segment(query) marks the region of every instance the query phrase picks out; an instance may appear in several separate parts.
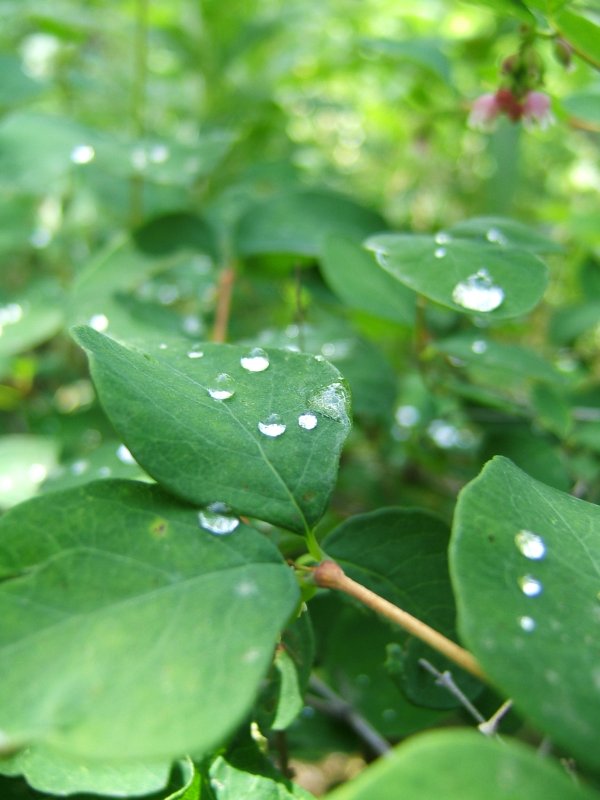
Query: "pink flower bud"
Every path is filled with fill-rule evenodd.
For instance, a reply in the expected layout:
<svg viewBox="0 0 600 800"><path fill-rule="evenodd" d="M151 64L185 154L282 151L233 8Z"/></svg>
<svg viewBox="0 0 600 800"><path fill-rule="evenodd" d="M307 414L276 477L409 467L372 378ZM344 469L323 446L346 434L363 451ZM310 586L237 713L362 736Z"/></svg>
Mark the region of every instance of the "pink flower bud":
<svg viewBox="0 0 600 800"><path fill-rule="evenodd" d="M551 112L551 105L550 98L545 94L540 92L530 91L525 97L523 105L523 120L525 124L538 126L542 129L545 129L554 122L554 118Z"/></svg>
<svg viewBox="0 0 600 800"><path fill-rule="evenodd" d="M471 111L469 116L468 123L472 128L488 129L495 120L501 110L494 94L484 94L476 99L471 106Z"/></svg>

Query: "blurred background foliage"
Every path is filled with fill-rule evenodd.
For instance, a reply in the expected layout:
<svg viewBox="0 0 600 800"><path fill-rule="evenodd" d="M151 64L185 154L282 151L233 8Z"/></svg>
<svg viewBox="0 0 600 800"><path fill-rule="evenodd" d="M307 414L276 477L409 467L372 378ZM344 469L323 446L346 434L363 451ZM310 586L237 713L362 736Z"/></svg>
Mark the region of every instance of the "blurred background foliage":
<svg viewBox="0 0 600 800"><path fill-rule="evenodd" d="M584 57L556 55L557 24L564 2L471 2L358 0L138 0L109 5L102 0L1 0L0 5L0 259L0 448L0 504L4 508L36 492L108 475L142 476L120 445L96 402L83 359L68 337L68 326L81 321L144 340L186 336L192 343L211 336L222 271L234 262L237 272L228 338L320 351L346 375L353 391L356 426L345 456L332 518L392 503L418 503L449 514L458 490L491 454L503 452L537 478L597 501L600 442L600 278L598 221L600 86L592 37L598 19L585 3L566 4L575 16L574 44ZM256 247L251 240L257 229L277 225L266 215L251 216L261 201L298 189L337 191L383 216L357 212L365 227L431 233L470 217L507 216L527 223L562 247L548 256L551 278L544 304L525 319L510 320L492 330L498 344L518 347L475 361L463 338L474 335L462 316L434 304L420 304L415 343L415 323L350 307L320 271L315 248ZM539 32L536 42L556 122L544 131L501 122L492 133L470 128L467 121L472 100L499 87L501 62L518 48L524 25ZM302 201L287 219L292 230L304 213Z"/></svg>

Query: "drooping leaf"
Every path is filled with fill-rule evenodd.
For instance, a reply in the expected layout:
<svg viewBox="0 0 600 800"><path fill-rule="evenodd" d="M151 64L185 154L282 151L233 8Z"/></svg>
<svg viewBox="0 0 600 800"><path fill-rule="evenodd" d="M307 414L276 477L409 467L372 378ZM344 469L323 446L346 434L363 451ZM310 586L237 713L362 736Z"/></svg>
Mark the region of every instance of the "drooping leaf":
<svg viewBox="0 0 600 800"><path fill-rule="evenodd" d="M415 294L381 269L370 252L366 251L355 242L339 236L331 236L325 242L320 263L325 279L336 294L351 308L368 312L373 315L405 325L414 323L415 314Z"/></svg>
<svg viewBox="0 0 600 800"><path fill-rule="evenodd" d="M370 767L357 778L339 789L327 795L328 800L395 800L403 796L414 800L429 800L442 797L446 800L513 800L518 797L537 800L596 800L600 795L578 782L574 782L556 762L542 758L528 747L515 741L490 739L471 731L437 731L416 737L398 747L393 754Z"/></svg>
<svg viewBox="0 0 600 800"><path fill-rule="evenodd" d="M187 752L199 754L217 746L248 712L272 656L276 640L299 597L296 582L275 548L263 537L241 523L230 536L218 536L200 527L197 512L176 502L157 487L128 481L104 481L34 499L8 512L0 520L0 564L4 581L0 586L2 637L0 645L0 727L13 746L44 744L73 758L121 762L175 757Z"/></svg>
<svg viewBox="0 0 600 800"><path fill-rule="evenodd" d="M241 362L251 355L250 347L204 343L201 350L191 349L185 343L148 353L117 342L89 328L78 327L73 334L88 353L92 375L102 403L110 419L139 464L154 478L180 497L202 506L217 502L229 505L234 511L303 532L321 517L335 480L340 450L349 430L348 395L338 371L324 360L298 353L273 350L261 357L260 371L245 368Z"/></svg>
<svg viewBox="0 0 600 800"><path fill-rule="evenodd" d="M308 256L317 256L321 253L326 237L332 234L338 234L359 242L370 234L386 228L384 220L376 213L343 196L330 192L313 190L288 193L254 205L239 221L236 236L236 247L239 254L245 256L273 253L284 253Z"/></svg>
<svg viewBox="0 0 600 800"><path fill-rule="evenodd" d="M506 319L524 314L532 309L540 300L546 287L547 271L542 261L527 250L506 245L501 242L479 242L471 239L455 238L446 232L435 237L400 234L381 234L367 239L366 246L376 253L379 265L406 286L432 300L460 312L483 316L490 320Z"/></svg>
<svg viewBox="0 0 600 800"><path fill-rule="evenodd" d="M599 673L600 650L597 634L599 614L600 508L547 486L529 477L505 458L497 457L487 464L480 475L462 491L457 505L450 552L450 563L459 611L459 625L463 638L493 682L515 701L517 708L539 728L583 762L598 768L600 759L595 743L600 708Z"/></svg>

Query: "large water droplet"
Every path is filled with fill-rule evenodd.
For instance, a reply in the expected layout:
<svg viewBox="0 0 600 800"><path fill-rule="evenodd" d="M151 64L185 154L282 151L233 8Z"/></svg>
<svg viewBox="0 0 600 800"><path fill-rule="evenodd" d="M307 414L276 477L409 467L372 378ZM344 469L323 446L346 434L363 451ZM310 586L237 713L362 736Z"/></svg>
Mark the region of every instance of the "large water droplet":
<svg viewBox="0 0 600 800"><path fill-rule="evenodd" d="M479 339L472 342L471 347L471 351L476 354L482 354L486 352L488 348L487 342Z"/></svg>
<svg viewBox="0 0 600 800"><path fill-rule="evenodd" d="M95 158L95 151L94 147L88 144L82 144L75 146L71 152L70 157L71 162L78 165L82 165L90 163Z"/></svg>
<svg viewBox="0 0 600 800"><path fill-rule="evenodd" d="M208 388L208 393L213 399L222 401L231 398L235 393L235 385L232 377L226 373L220 373L214 380L212 384Z"/></svg>
<svg viewBox="0 0 600 800"><path fill-rule="evenodd" d="M348 408L349 400L347 392L343 384L336 382L321 389L309 398L308 404L310 408L321 413L325 416L340 422L348 423Z"/></svg>
<svg viewBox="0 0 600 800"><path fill-rule="evenodd" d="M274 438L281 436L286 431L286 425L278 414L273 413L267 417L267 419L258 423L258 430L267 437Z"/></svg>
<svg viewBox="0 0 600 800"><path fill-rule="evenodd" d="M501 245L506 245L507 241L506 237L499 229L492 227L487 231L486 235L486 239L491 243L495 243Z"/></svg>
<svg viewBox="0 0 600 800"><path fill-rule="evenodd" d="M201 510L198 514L199 523L202 528L216 535L227 535L236 530L241 521L236 517L231 515L229 507L225 504L220 502L211 503L206 509Z"/></svg>
<svg viewBox="0 0 600 800"><path fill-rule="evenodd" d="M318 421L317 417L313 414L308 412L301 414L298 418L298 425L302 428L306 430L310 430L314 429L318 425Z"/></svg>
<svg viewBox="0 0 600 800"><path fill-rule="evenodd" d="M204 353L200 346L201 345L194 345L188 350L187 354L188 358L193 359L198 359L203 357Z"/></svg>
<svg viewBox="0 0 600 800"><path fill-rule="evenodd" d="M443 231L439 231L434 238L435 244L442 245L450 243L452 241L452 237L447 232Z"/></svg>
<svg viewBox="0 0 600 800"><path fill-rule="evenodd" d="M542 537L528 530L523 529L518 532L515 537L515 543L520 552L527 558L531 560L542 560L546 555L546 546Z"/></svg>
<svg viewBox="0 0 600 800"><path fill-rule="evenodd" d="M532 617L528 616L522 616L518 618L518 623L522 630L526 632L530 632L534 630L536 626L536 622Z"/></svg>
<svg viewBox="0 0 600 800"><path fill-rule="evenodd" d="M267 354L261 347L256 347L251 349L249 353L241 357L240 362L241 366L246 370L250 372L261 372L266 370L269 366L269 359Z"/></svg>
<svg viewBox="0 0 600 800"><path fill-rule="evenodd" d="M543 587L541 581L530 575L525 575L518 578L518 583L523 593L529 597L535 597L541 594Z"/></svg>
<svg viewBox="0 0 600 800"><path fill-rule="evenodd" d="M89 319L88 323L90 327L99 332L103 332L106 331L109 325L109 321L107 316L103 314L95 314Z"/></svg>
<svg viewBox="0 0 600 800"><path fill-rule="evenodd" d="M452 298L455 303L466 309L485 313L492 311L500 306L504 299L504 292L502 288L494 284L488 270L484 268L471 275L456 285L452 294Z"/></svg>

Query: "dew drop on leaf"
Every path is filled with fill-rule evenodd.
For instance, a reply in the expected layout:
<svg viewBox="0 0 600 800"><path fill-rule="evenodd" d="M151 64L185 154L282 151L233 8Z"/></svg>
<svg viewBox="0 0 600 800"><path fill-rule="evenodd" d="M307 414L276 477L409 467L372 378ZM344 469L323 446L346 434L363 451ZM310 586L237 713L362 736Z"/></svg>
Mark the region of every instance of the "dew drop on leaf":
<svg viewBox="0 0 600 800"><path fill-rule="evenodd" d="M261 372L266 370L269 366L269 359L267 353L262 348L256 347L240 358L240 363L243 368L249 372Z"/></svg>
<svg viewBox="0 0 600 800"><path fill-rule="evenodd" d="M435 235L434 240L436 244L440 245L449 244L452 240L451 236L447 232L441 231Z"/></svg>
<svg viewBox="0 0 600 800"><path fill-rule="evenodd" d="M107 316L103 314L95 314L89 319L88 323L90 327L99 332L103 332L106 331L109 325L109 321Z"/></svg>
<svg viewBox="0 0 600 800"><path fill-rule="evenodd" d="M536 626L536 622L532 617L528 616L520 616L518 620L519 625L524 632L530 632L534 630Z"/></svg>
<svg viewBox="0 0 600 800"><path fill-rule="evenodd" d="M540 595L543 589L542 582L530 575L525 575L518 578L518 583L523 593L524 594L529 597L534 597Z"/></svg>
<svg viewBox="0 0 600 800"><path fill-rule="evenodd" d="M298 418L298 425L302 428L306 430L312 430L316 427L318 423L318 418L313 414L308 412L301 414Z"/></svg>
<svg viewBox="0 0 600 800"><path fill-rule="evenodd" d="M208 388L208 393L213 399L221 401L231 398L235 393L235 385L232 377L226 373L219 373Z"/></svg>
<svg viewBox="0 0 600 800"><path fill-rule="evenodd" d="M472 342L471 347L471 351L476 354L482 354L486 352L488 348L487 342L478 339Z"/></svg>
<svg viewBox="0 0 600 800"><path fill-rule="evenodd" d="M330 418L340 422L346 422L348 418L348 408L349 400L347 392L343 385L339 382L335 382L323 388L310 397L308 404L310 408L315 410Z"/></svg>
<svg viewBox="0 0 600 800"><path fill-rule="evenodd" d="M439 259L444 258L447 254L447 249L443 247L439 247L435 249L434 253L434 257Z"/></svg>
<svg viewBox="0 0 600 800"><path fill-rule="evenodd" d="M236 530L240 523L239 519L229 513L230 509L226 504L219 502L211 503L206 509L201 510L198 514L198 518L200 526L211 533L217 535L227 535L232 533Z"/></svg>
<svg viewBox="0 0 600 800"><path fill-rule="evenodd" d="M500 306L504 299L504 292L502 288L495 285L487 269L483 268L457 284L452 292L452 298L455 303L466 309L486 313L492 311Z"/></svg>
<svg viewBox="0 0 600 800"><path fill-rule="evenodd" d="M492 227L487 231L486 238L490 243L495 243L501 245L507 245L507 240L505 236L499 229Z"/></svg>
<svg viewBox="0 0 600 800"><path fill-rule="evenodd" d="M204 353L199 345L194 345L188 350L187 354L188 358L193 359L198 359L203 357Z"/></svg>
<svg viewBox="0 0 600 800"><path fill-rule="evenodd" d="M79 144L73 148L70 155L70 159L73 164L82 165L90 163L95 158L95 151L94 147L88 144Z"/></svg>
<svg viewBox="0 0 600 800"><path fill-rule="evenodd" d="M284 423L279 415L274 413L268 416L266 420L258 422L258 430L264 435L270 438L276 438L282 435L286 429L286 424Z"/></svg>
<svg viewBox="0 0 600 800"><path fill-rule="evenodd" d="M542 560L546 555L546 546L544 540L538 535L528 530L523 529L518 532L515 537L515 543L520 552L527 558L531 560Z"/></svg>

